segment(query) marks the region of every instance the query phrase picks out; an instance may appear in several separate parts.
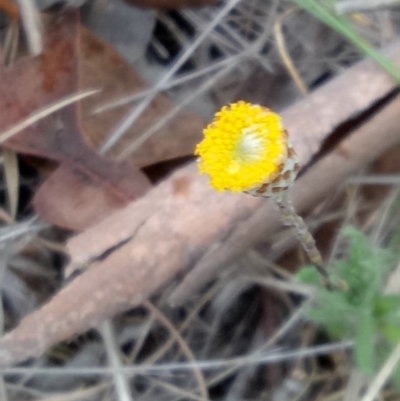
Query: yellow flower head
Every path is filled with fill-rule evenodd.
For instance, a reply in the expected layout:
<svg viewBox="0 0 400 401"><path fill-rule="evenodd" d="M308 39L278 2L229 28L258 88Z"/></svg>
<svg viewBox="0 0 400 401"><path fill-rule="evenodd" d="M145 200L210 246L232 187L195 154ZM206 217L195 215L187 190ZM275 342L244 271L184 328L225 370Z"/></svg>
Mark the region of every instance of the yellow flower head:
<svg viewBox="0 0 400 401"><path fill-rule="evenodd" d="M268 109L259 105L255 105L240 101L223 107L220 111L216 113L213 120L204 130L204 138L196 147L195 154L199 156L198 167L200 172L209 175L211 186L218 191L227 190L238 192L248 190L274 179L279 173L283 163L287 156L288 145L286 132L283 127L279 116Z"/></svg>

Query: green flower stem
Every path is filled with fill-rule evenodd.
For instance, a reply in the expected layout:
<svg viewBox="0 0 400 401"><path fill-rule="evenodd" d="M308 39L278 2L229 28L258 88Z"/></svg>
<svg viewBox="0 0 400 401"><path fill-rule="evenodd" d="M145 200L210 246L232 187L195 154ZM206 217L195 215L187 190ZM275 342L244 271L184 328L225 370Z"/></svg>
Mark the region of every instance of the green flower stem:
<svg viewBox="0 0 400 401"><path fill-rule="evenodd" d="M304 221L296 212L290 198L285 196L284 199L276 202L280 212L282 221L285 226L291 227L294 234L307 254L310 260L315 266L322 277L324 284L328 288L332 288L331 282L327 271L323 265L322 257L316 246L315 240Z"/></svg>

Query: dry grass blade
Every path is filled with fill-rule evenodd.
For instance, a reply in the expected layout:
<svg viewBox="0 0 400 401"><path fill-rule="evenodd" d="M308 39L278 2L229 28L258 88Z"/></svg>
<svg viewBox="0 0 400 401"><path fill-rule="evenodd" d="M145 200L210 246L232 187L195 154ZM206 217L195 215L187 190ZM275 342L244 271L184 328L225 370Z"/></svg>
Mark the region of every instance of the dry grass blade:
<svg viewBox="0 0 400 401"><path fill-rule="evenodd" d="M191 81L202 76L215 71L225 66L238 61L238 59L242 55L234 55L223 60L219 62L214 63L200 70L172 79L167 82L161 87L159 88L160 92L167 90ZM97 114L117 108L142 99L149 95L154 89L150 88L131 95L125 96L96 107L89 115L93 115Z"/></svg>
<svg viewBox="0 0 400 401"><path fill-rule="evenodd" d="M254 277L244 275L243 280L263 286L267 288L271 288L286 292L302 295L306 297L309 297L313 295L314 289L309 286L300 284L296 282L285 281L268 277L264 277L254 276Z"/></svg>
<svg viewBox="0 0 400 401"><path fill-rule="evenodd" d="M202 299L198 302L196 306L187 317L183 322L179 328L179 334L186 330L200 310L215 294L218 289L219 291L219 286L214 286L204 294L203 293ZM176 341L176 338L171 336L164 344L164 345L151 355L145 359L144 363L148 363L150 364L154 363L160 359L171 347Z"/></svg>
<svg viewBox="0 0 400 401"><path fill-rule="evenodd" d="M387 360L384 365L371 384L365 395L361 399L361 401L374 401L390 376L396 367L400 360L400 342L393 351L389 358Z"/></svg>
<svg viewBox="0 0 400 401"><path fill-rule="evenodd" d="M370 175L366 175L350 177L347 182L351 184L374 185L400 185L400 174L382 174L376 175L372 174Z"/></svg>
<svg viewBox="0 0 400 401"><path fill-rule="evenodd" d="M181 398L178 399L183 399L188 400L190 399L198 401L204 401L204 398L201 397L193 393L172 385L166 382L152 378L148 379L154 384L160 387L164 388L170 392L180 396Z"/></svg>
<svg viewBox="0 0 400 401"><path fill-rule="evenodd" d="M13 150L4 149L3 151L4 169L7 191L9 207L9 213L13 221L15 219L18 207L19 187L19 170L17 154Z"/></svg>
<svg viewBox="0 0 400 401"><path fill-rule="evenodd" d="M219 71L214 75L209 78L205 83L186 97L184 102L178 104L159 120L150 128L140 135L137 139L133 141L118 155L117 160L122 160L126 159L129 155L139 149L140 146L154 134L164 125L172 118L178 114L184 107L197 97L207 90L220 78L225 75L236 66L232 63Z"/></svg>
<svg viewBox="0 0 400 401"><path fill-rule="evenodd" d="M112 385L108 382L105 382L90 388L77 390L72 392L68 394L63 394L50 396L42 399L39 401L82 401L88 399L94 399L89 397L98 396L98 393L110 387Z"/></svg>
<svg viewBox="0 0 400 401"><path fill-rule="evenodd" d="M4 222L8 224L12 224L14 220L13 219L4 209L0 207L0 219L4 221Z"/></svg>
<svg viewBox="0 0 400 401"><path fill-rule="evenodd" d="M38 9L34 0L18 0L19 7L26 36L30 53L34 56L40 55L43 50L43 45L42 30L40 18Z"/></svg>
<svg viewBox="0 0 400 401"><path fill-rule="evenodd" d="M57 377L66 375L88 377L100 375L103 376L111 376L116 372L120 372L127 375L146 374L144 373L152 374L170 372L184 372L191 371L195 368L206 371L213 371L233 366L240 367L272 364L280 362L297 360L299 358L309 358L327 354L338 351L343 351L352 349L354 345L352 341L343 341L341 342L325 344L301 349L282 351L272 350L274 351L260 353L256 351L252 354L238 357L220 359L200 360L192 362L176 362L154 365L140 365L124 366L116 370L109 367L78 367L74 368L64 367L33 368L27 367L22 367L0 368L0 374L7 376L28 373L35 375L46 375L50 377Z"/></svg>
<svg viewBox="0 0 400 401"><path fill-rule="evenodd" d="M182 349L183 353L185 354L189 361L193 363L193 368L194 374L198 383L199 391L203 401L208 401L208 395L207 386L203 375L199 368L196 365L196 359L188 345L176 328L173 325L164 315L164 314L149 301L144 301L143 304L170 332L171 336L173 336Z"/></svg>
<svg viewBox="0 0 400 401"><path fill-rule="evenodd" d="M107 353L108 357L109 363L112 369L115 369L113 376L114 383L118 397L118 401L133 401L133 400L129 386L128 381L124 374L117 370L122 366L119 354L119 350L115 340L115 336L113 326L111 321L107 320L102 323L100 327L100 332L103 338Z"/></svg>
<svg viewBox="0 0 400 401"><path fill-rule="evenodd" d="M241 0L229 0L226 4L210 23L184 52L168 71L156 85L153 90L142 102L139 106L135 107L121 123L116 128L108 137L101 148L100 152L104 154L106 152L122 137L130 126L139 118L149 105L160 90L175 74L184 64L198 47L203 42L219 23Z"/></svg>
<svg viewBox="0 0 400 401"><path fill-rule="evenodd" d="M396 6L400 4L400 0L340 0L342 1L337 1L335 7L336 11L340 14L356 12L363 11L370 11L376 9Z"/></svg>
<svg viewBox="0 0 400 401"><path fill-rule="evenodd" d="M0 377L0 400L2 401L6 401L8 400L6 390L4 379L3 377Z"/></svg>
<svg viewBox="0 0 400 401"><path fill-rule="evenodd" d="M282 30L282 23L285 18L300 9L297 7L292 7L281 15L275 20L274 27L274 31L279 53L285 66L299 90L303 95L306 95L308 91L306 86L300 76L287 50L285 41L284 36Z"/></svg>
<svg viewBox="0 0 400 401"><path fill-rule="evenodd" d="M20 35L19 32L19 28L17 20L12 20L7 28L4 40L3 51L4 51L2 63L6 66L13 64L15 60L17 54L18 48L18 43Z"/></svg>
<svg viewBox="0 0 400 401"><path fill-rule="evenodd" d="M0 259L0 335L2 335L4 331L4 317L3 300L1 290L5 273L6 266L2 259L1 261ZM4 377L0 375L0 400L3 401L8 401L5 384Z"/></svg>
<svg viewBox="0 0 400 401"><path fill-rule="evenodd" d="M95 89L93 90L89 90L82 92L73 95L67 96L60 100L51 104L44 108L37 111L18 124L1 133L0 134L0 144L6 141L18 133L40 120L65 107L89 96L91 96L99 92L101 90Z"/></svg>

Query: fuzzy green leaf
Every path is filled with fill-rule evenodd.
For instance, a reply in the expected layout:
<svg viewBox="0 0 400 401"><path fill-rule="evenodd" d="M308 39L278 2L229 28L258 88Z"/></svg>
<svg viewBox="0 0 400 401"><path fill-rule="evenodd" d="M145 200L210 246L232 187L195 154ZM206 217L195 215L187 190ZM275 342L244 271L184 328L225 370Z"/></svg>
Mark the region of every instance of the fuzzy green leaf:
<svg viewBox="0 0 400 401"><path fill-rule="evenodd" d="M377 317L383 317L390 314L395 313L399 310L400 310L400 295L394 294L392 295L386 295L379 297L375 300L375 310L374 312Z"/></svg>
<svg viewBox="0 0 400 401"><path fill-rule="evenodd" d="M315 267L311 266L304 266L299 270L295 276L296 280L297 280L303 283L310 284L317 286L321 286L321 278Z"/></svg>
<svg viewBox="0 0 400 401"><path fill-rule="evenodd" d="M400 324L386 324L379 328L382 334L386 340L392 343L397 343L400 339Z"/></svg>

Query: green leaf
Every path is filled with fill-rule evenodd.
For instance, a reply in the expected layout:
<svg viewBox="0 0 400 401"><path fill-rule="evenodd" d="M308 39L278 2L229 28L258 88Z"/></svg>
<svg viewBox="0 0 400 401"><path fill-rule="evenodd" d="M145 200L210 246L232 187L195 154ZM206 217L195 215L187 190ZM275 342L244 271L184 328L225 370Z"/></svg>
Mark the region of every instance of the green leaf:
<svg viewBox="0 0 400 401"><path fill-rule="evenodd" d="M367 375L372 375L374 372L374 341L375 325L375 321L373 317L370 313L365 313L362 317L359 325L357 329L355 340L355 358L357 366L361 372Z"/></svg>
<svg viewBox="0 0 400 401"><path fill-rule="evenodd" d="M315 267L311 266L304 266L299 270L295 276L296 279L301 282L318 286L321 286L321 278Z"/></svg>
<svg viewBox="0 0 400 401"><path fill-rule="evenodd" d="M382 334L386 340L393 343L397 343L400 339L400 324L386 324L379 328Z"/></svg>
<svg viewBox="0 0 400 401"><path fill-rule="evenodd" d="M347 301L354 306L361 307L368 307L373 308L377 298L382 293L385 274L392 264L393 252L371 246L364 235L353 227L349 226L343 230L343 234L348 237L349 245L349 254L347 259L339 260L335 262L335 268L336 274L342 278L347 284L349 288L346 294Z"/></svg>
<svg viewBox="0 0 400 401"><path fill-rule="evenodd" d="M356 328L358 325L360 312L348 303L343 292L337 290L333 291L327 291L325 288L317 290L316 295L316 300L313 306L306 310L306 315L311 319L318 323L320 323L331 336L336 338L349 337L353 338L355 336Z"/></svg>
<svg viewBox="0 0 400 401"><path fill-rule="evenodd" d="M394 294L392 295L386 295L379 297L375 300L375 315L378 317L383 317L386 315L397 312L400 308L400 295Z"/></svg>

